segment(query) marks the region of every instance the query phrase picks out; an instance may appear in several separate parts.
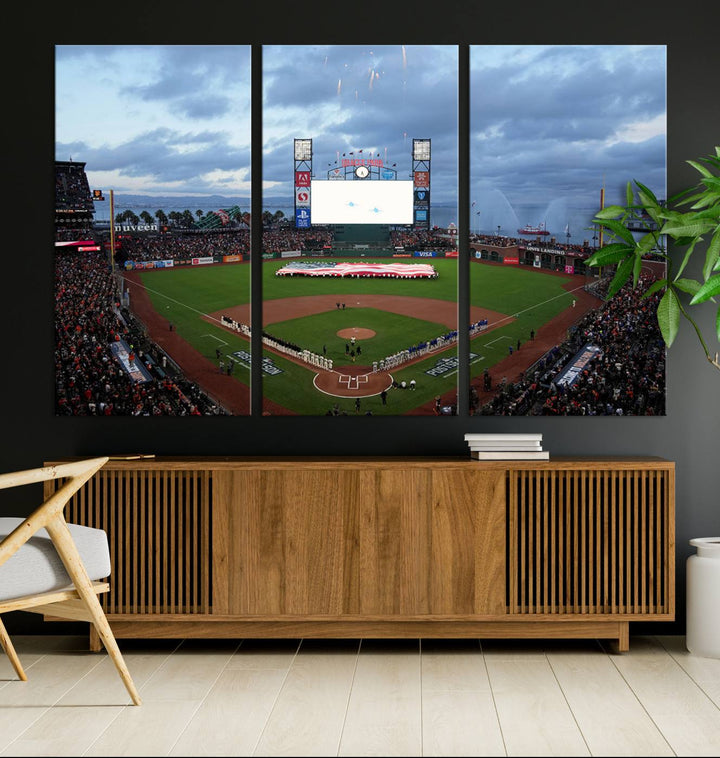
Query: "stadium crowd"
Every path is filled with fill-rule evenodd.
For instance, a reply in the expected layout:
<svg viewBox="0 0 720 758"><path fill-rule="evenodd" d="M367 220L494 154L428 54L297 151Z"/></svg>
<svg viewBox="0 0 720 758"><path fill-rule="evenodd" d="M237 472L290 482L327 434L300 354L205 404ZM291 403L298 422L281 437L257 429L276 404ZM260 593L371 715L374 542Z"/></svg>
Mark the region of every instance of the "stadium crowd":
<svg viewBox="0 0 720 758"><path fill-rule="evenodd" d="M130 235L126 234L119 235L117 251L119 261L179 260L217 255L248 255L250 251L250 230L246 229L224 231L180 232L165 234ZM320 250L332 243L333 235L331 231L322 229L298 230L291 228L265 229L263 233L263 252L268 253L278 253L294 250L306 252Z"/></svg>
<svg viewBox="0 0 720 758"><path fill-rule="evenodd" d="M106 253L100 252L79 254L63 251L56 253L55 353L56 409L57 415L126 415L141 416L172 415L224 415L225 411L204 394L199 387L185 378L160 349L145 336L143 328L121 304L115 282L109 268ZM111 343L122 339L129 346L135 360L142 362L150 381L134 382L111 351Z"/></svg>
<svg viewBox="0 0 720 758"><path fill-rule="evenodd" d="M434 227L428 230L416 229L393 229L390 233L390 244L396 248L403 248L407 250L416 250L435 249L442 250L455 249L457 245L457 240L444 229Z"/></svg>
<svg viewBox="0 0 720 758"><path fill-rule="evenodd" d="M551 416L592 415L616 416L631 415L663 415L665 411L665 346L657 324L656 312L661 293L657 293L643 300L641 296L653 280L643 274L637 288L626 285L616 297L589 313L571 330L567 340L549 351L538 363L523 374L516 383L501 382L494 398L480 407L477 412L481 415L547 415ZM554 381L574 356L587 344L599 347L602 352L586 366L572 383L562 383ZM609 279L603 283L606 293Z"/></svg>
<svg viewBox="0 0 720 758"><path fill-rule="evenodd" d="M230 232L219 232L207 231L200 233L149 235L133 235L123 234L119 235L117 254L118 261L179 260L218 255L248 254L250 247L250 230L234 230Z"/></svg>

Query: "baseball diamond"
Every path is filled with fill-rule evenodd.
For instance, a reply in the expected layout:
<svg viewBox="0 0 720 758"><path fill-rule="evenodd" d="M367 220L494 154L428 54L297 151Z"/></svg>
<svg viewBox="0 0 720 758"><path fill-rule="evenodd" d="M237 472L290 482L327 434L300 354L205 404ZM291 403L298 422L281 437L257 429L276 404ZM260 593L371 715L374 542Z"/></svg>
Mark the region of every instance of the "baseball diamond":
<svg viewBox="0 0 720 758"><path fill-rule="evenodd" d="M264 365L274 368L263 372L263 410L271 415L326 414L336 401L347 414L436 414L439 407L450 408L456 401L457 361L437 361L444 356L457 356L456 259L434 259L437 278L408 281L399 279L275 277L285 261L269 260L263 264L263 305ZM134 310L157 341L187 373L232 413L247 413L249 368L233 354L249 350L249 337L237 325L250 326L249 267L241 262L173 270L124 272ZM481 388L479 378L486 368L492 372L494 386L519 374L565 338L569 327L600 302L584 289L585 277L474 261L471 273L480 283L471 296L470 323L484 325L471 334L471 348L476 356L470 366L478 395L485 401L495 394ZM236 369L231 376L219 373L216 361L220 343L227 363ZM169 317L178 324L173 332L168 329ZM415 390L402 392L402 382L408 389L413 378ZM361 399L359 412L354 400Z"/></svg>

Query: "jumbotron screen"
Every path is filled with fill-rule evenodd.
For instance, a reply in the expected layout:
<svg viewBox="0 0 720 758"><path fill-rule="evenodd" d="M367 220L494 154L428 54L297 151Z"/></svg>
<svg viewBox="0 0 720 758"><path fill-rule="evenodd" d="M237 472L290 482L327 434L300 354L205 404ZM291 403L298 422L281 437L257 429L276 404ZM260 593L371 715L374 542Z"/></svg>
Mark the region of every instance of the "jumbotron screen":
<svg viewBox="0 0 720 758"><path fill-rule="evenodd" d="M393 180L320 180L311 182L311 215L313 224L404 224L411 225L413 221L413 182Z"/></svg>

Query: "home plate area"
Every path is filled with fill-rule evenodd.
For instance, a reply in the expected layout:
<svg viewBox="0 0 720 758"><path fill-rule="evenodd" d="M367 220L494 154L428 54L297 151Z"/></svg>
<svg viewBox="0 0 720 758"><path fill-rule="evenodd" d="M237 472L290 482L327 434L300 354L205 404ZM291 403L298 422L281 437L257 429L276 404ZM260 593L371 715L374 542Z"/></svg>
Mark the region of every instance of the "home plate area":
<svg viewBox="0 0 720 758"><path fill-rule="evenodd" d="M373 373L371 368L367 366L346 366L337 370L329 371L323 371L315 375L313 382L315 387L321 392L336 397L368 397L380 394L384 390L388 390L392 385L392 375L385 371L378 371Z"/></svg>

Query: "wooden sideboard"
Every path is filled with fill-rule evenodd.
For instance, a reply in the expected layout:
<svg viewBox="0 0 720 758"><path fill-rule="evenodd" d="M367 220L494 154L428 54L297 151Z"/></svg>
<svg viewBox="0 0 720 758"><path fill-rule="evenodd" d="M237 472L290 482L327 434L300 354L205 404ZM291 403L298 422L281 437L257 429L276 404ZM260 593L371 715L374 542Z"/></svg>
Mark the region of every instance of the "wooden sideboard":
<svg viewBox="0 0 720 758"><path fill-rule="evenodd" d="M142 460L111 460L83 487L66 509L67 520L107 530L112 561L111 590L101 599L116 637L296 637L603 638L617 640L619 650L628 650L630 621L670 621L674 619L674 463L660 458L558 458L548 461L477 461L466 458L378 457L264 457L222 458L161 457ZM58 484L48 481L46 495Z"/></svg>

